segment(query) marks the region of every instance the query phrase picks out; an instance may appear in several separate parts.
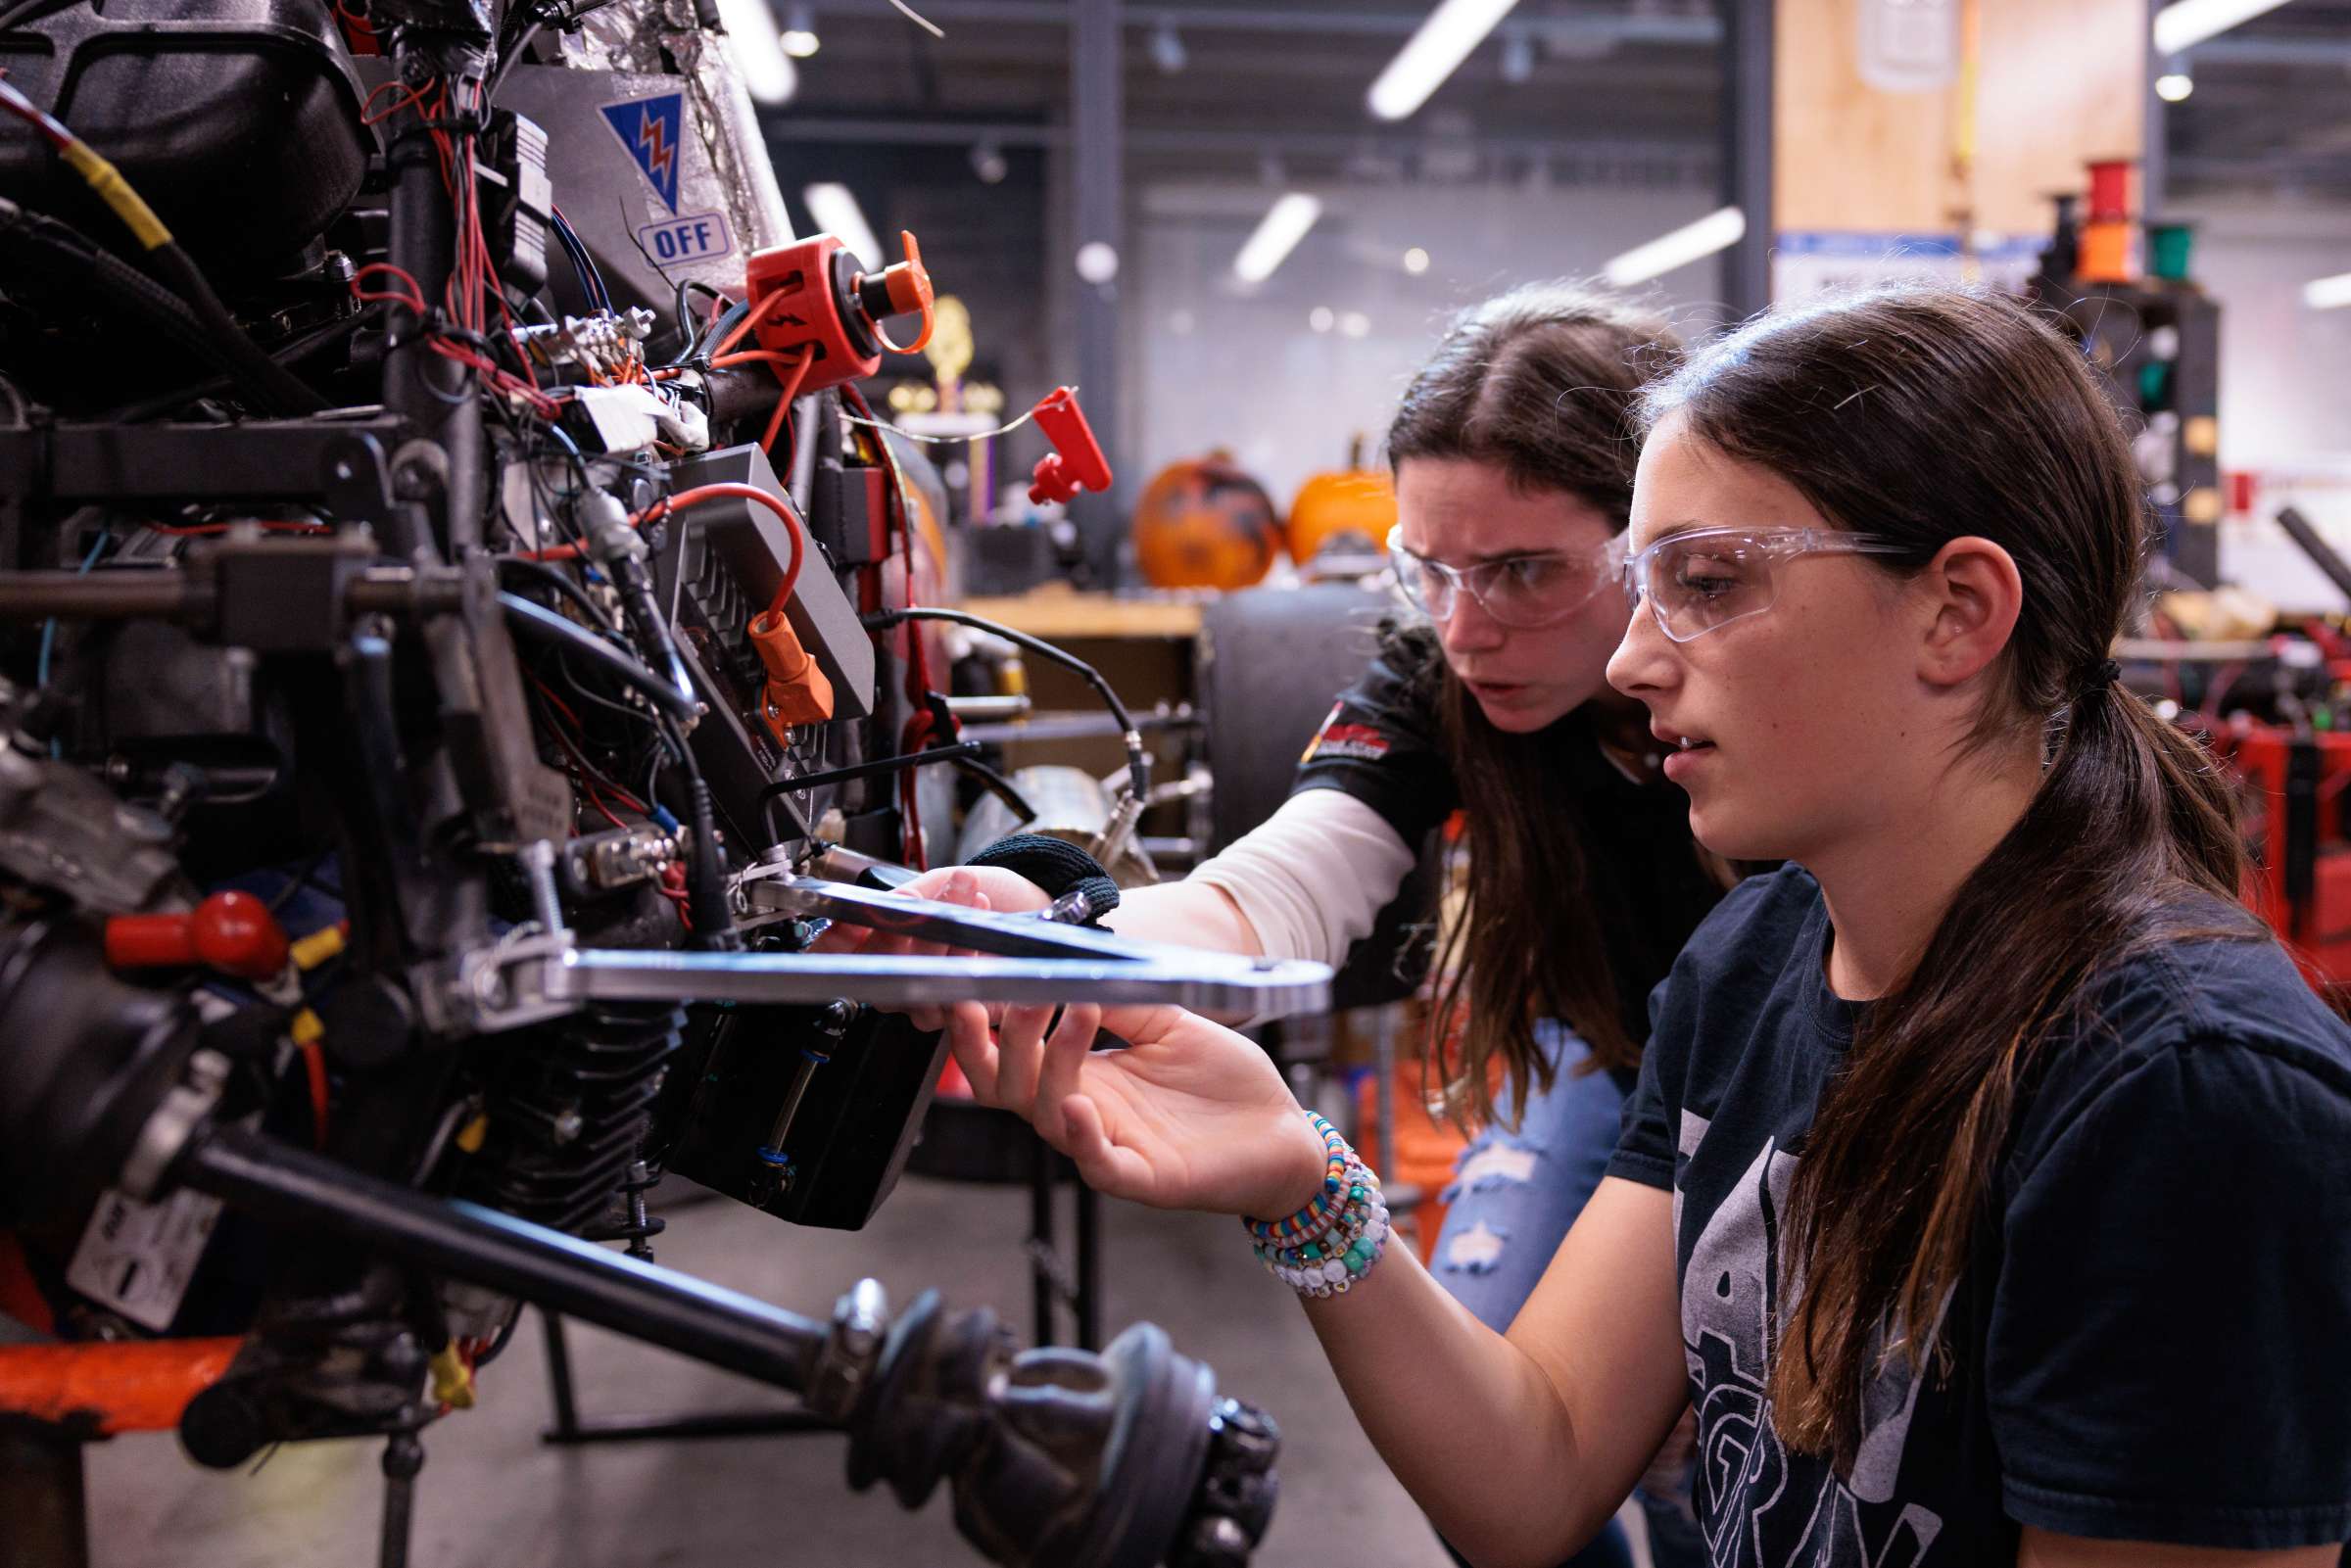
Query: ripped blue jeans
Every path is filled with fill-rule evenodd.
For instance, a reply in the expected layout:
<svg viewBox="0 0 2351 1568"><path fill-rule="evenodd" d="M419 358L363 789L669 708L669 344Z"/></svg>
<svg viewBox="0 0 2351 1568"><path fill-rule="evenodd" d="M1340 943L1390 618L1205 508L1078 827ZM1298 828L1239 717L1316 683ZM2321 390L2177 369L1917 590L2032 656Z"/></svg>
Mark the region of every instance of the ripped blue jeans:
<svg viewBox="0 0 2351 1568"><path fill-rule="evenodd" d="M1442 1199L1449 1205L1433 1256L1434 1274L1446 1290L1493 1329L1506 1331L1537 1284L1570 1226L1601 1182L1617 1142L1624 1095L1607 1071L1575 1071L1590 1056L1584 1041L1556 1022L1537 1023L1537 1041L1554 1055L1557 1071L1552 1087L1531 1099L1515 1131L1506 1130L1511 1109L1506 1092L1496 1117L1463 1151ZM1683 1487L1675 1499L1635 1493L1648 1523L1655 1568L1701 1568L1708 1560ZM1613 1523L1569 1564L1574 1568L1613 1568L1631 1563L1629 1545L1620 1527Z"/></svg>

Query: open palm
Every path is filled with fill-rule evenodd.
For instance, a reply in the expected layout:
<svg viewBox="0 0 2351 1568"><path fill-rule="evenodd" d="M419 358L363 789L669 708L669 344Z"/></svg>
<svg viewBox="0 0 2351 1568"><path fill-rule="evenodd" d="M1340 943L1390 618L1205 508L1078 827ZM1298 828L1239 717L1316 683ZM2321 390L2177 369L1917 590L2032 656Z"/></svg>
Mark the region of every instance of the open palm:
<svg viewBox="0 0 2351 1568"><path fill-rule="evenodd" d="M1322 1147L1276 1069L1257 1045L1231 1030L1173 1007L1068 1008L1056 1024L1048 1008L1010 1008L994 1032L979 1004L955 1007L948 1021L949 1043L980 1100L1022 1115L1100 1191L1158 1207L1263 1215L1287 1214L1311 1196L1321 1176ZM1097 1031L1104 1028L1128 1042L1125 1047L1091 1051Z"/></svg>

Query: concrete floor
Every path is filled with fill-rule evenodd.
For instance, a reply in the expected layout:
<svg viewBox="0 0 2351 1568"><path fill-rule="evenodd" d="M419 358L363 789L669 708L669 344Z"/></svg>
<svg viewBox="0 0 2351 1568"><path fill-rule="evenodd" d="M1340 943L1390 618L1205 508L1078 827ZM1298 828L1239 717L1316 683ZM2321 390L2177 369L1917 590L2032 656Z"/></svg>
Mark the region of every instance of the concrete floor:
<svg viewBox="0 0 2351 1568"><path fill-rule="evenodd" d="M416 1568L628 1568L727 1563L843 1568L870 1563L946 1568L983 1561L955 1533L943 1494L910 1514L883 1490L852 1495L843 1481L843 1440L827 1435L551 1449L537 1439L552 1414L536 1321L484 1376L482 1403L428 1430L411 1559ZM1148 1316L1218 1372L1219 1386L1271 1410L1282 1428L1281 1499L1257 1564L1444 1568L1448 1558L1353 1421L1301 1312L1258 1266L1230 1219L1163 1213L1116 1203L1104 1205L1106 1334ZM363 1568L376 1562L380 1443L286 1446L252 1474L221 1475L193 1468L168 1433L122 1438L89 1450L88 1489L96 1568ZM956 1306L990 1305L1027 1335L1026 1192L908 1178L862 1233L795 1229L730 1202L705 1202L679 1210L658 1245L661 1261L811 1315L826 1316L840 1290L865 1273L882 1280L894 1307L935 1285ZM770 1399L757 1385L576 1325L570 1336L584 1415L762 1407Z"/></svg>

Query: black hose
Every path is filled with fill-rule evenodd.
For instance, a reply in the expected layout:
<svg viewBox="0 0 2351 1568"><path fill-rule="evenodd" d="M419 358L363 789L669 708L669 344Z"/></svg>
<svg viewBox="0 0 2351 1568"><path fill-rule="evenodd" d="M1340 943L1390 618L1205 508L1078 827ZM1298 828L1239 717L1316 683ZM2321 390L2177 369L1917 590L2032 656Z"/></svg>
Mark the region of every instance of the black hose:
<svg viewBox="0 0 2351 1568"><path fill-rule="evenodd" d="M497 596L511 629L526 640L577 653L593 662L595 667L640 690L662 711L682 720L693 720L699 705L652 670L600 638L543 605L514 594L502 592Z"/></svg>
<svg viewBox="0 0 2351 1568"><path fill-rule="evenodd" d="M183 248L173 241L149 252L166 280L174 287L218 345L241 382L279 412L302 414L319 411L328 405L325 398L263 351L235 320Z"/></svg>
<svg viewBox="0 0 2351 1568"><path fill-rule="evenodd" d="M1128 770L1136 802L1149 802L1150 760L1142 749L1138 732L1132 718L1112 688L1093 666L1053 644L994 621L963 611L926 606L884 611L862 617L861 624L871 631L883 631L911 620L933 620L967 626L996 636L1076 673L1098 693L1119 724L1128 759Z"/></svg>
<svg viewBox="0 0 2351 1568"><path fill-rule="evenodd" d="M254 388L213 334L197 319L192 309L169 289L59 220L0 204L0 231L43 255L52 264L46 268L63 287L94 283L146 327L168 338L191 355L229 377L261 402L265 401L260 389ZM57 262L72 268L70 274L59 275Z"/></svg>

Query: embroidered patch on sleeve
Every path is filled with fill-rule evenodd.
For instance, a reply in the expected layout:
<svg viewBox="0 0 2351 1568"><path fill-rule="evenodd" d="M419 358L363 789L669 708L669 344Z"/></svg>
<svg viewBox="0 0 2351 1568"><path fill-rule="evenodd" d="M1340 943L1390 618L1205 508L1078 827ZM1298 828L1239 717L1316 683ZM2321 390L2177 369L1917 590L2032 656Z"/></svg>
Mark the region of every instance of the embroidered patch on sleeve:
<svg viewBox="0 0 2351 1568"><path fill-rule="evenodd" d="M1390 737L1371 726L1353 723L1338 723L1345 704L1336 704L1301 755L1301 764L1321 756L1372 761L1384 759L1391 747Z"/></svg>

